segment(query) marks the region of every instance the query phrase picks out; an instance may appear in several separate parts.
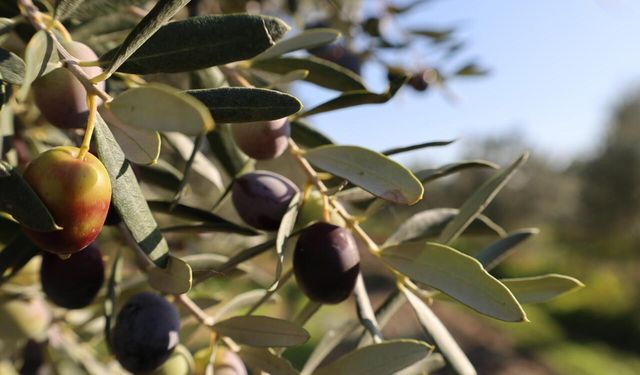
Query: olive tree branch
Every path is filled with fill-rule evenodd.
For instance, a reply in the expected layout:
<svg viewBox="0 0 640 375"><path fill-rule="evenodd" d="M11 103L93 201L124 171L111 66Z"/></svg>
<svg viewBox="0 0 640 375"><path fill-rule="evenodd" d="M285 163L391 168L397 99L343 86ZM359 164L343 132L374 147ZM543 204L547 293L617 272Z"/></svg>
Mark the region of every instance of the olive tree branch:
<svg viewBox="0 0 640 375"><path fill-rule="evenodd" d="M51 30L43 21L43 15L35 5L32 0L18 0L18 3L26 19L38 30L44 30L52 40L57 51L62 58L63 67L67 69L80 81L87 91L88 94L98 95L106 104L114 99L111 96L91 81L91 78L79 67L79 60L70 54L62 45L55 34Z"/></svg>

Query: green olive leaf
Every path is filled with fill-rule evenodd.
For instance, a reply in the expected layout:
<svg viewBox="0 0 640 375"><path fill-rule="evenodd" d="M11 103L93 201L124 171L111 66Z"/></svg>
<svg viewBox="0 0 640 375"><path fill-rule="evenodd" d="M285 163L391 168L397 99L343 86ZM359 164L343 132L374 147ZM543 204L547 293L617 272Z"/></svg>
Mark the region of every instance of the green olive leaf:
<svg viewBox="0 0 640 375"><path fill-rule="evenodd" d="M190 290L192 281L192 271L189 265L182 259L169 255L166 267L162 268L155 266L150 269L148 273L148 280L150 285L155 289L165 293L176 294L182 294L187 292Z"/></svg>
<svg viewBox="0 0 640 375"><path fill-rule="evenodd" d="M229 337L235 341L241 344L257 347L284 347L300 345L306 342L310 337L308 332L301 327L289 321L263 316L238 316L217 323L212 327L218 334Z"/></svg>
<svg viewBox="0 0 640 375"><path fill-rule="evenodd" d="M133 163L141 165L151 165L156 163L159 157L161 148L161 139L158 131L141 128L132 127L123 122L110 111L103 107L100 111L103 118L109 125L114 137L122 149L127 159Z"/></svg>
<svg viewBox="0 0 640 375"><path fill-rule="evenodd" d="M82 4L86 0L58 0L55 2L54 15L54 19L65 19L68 15L72 14L75 9Z"/></svg>
<svg viewBox="0 0 640 375"><path fill-rule="evenodd" d="M0 253L0 285L17 273L35 256L40 253L40 251L37 246L30 242L25 235L18 231L18 234L4 247Z"/></svg>
<svg viewBox="0 0 640 375"><path fill-rule="evenodd" d="M485 269L490 270L492 269L505 259L514 249L518 245L532 236L538 234L539 230L535 228L531 228L529 229L523 229L512 232L484 248L474 255L476 259L478 259Z"/></svg>
<svg viewBox="0 0 640 375"><path fill-rule="evenodd" d="M252 68L269 72L281 74L286 74L298 70L305 70L309 72L305 79L307 81L326 88L341 91L367 90L360 77L348 69L330 61L311 56L303 58L275 58L265 60L253 61L251 65Z"/></svg>
<svg viewBox="0 0 640 375"><path fill-rule="evenodd" d="M186 93L196 98L206 106L218 123L238 123L275 120L295 114L302 109L302 103L295 97L289 94L267 89L236 87L193 90L187 90Z"/></svg>
<svg viewBox="0 0 640 375"><path fill-rule="evenodd" d="M321 28L305 30L294 36L280 41L265 51L253 58L253 61L263 60L277 57L293 51L304 49L309 49L314 48L331 43L340 37L340 32L333 29Z"/></svg>
<svg viewBox="0 0 640 375"><path fill-rule="evenodd" d="M291 132L291 138L299 145L306 148L312 148L324 145L334 144L334 141L301 118L290 122Z"/></svg>
<svg viewBox="0 0 640 375"><path fill-rule="evenodd" d="M353 146L326 145L305 151L304 156L315 166L336 176L341 177L371 193L378 197L395 203L411 205L419 201L422 197L424 190L419 180L405 167L381 154L361 147Z"/></svg>
<svg viewBox="0 0 640 375"><path fill-rule="evenodd" d="M439 290L444 293L478 312L503 321L516 322L527 321L526 315L522 308L509 289L488 273L476 259L447 246L436 243L409 242L383 248L381 256L384 261L399 272L414 280Z"/></svg>
<svg viewBox="0 0 640 375"><path fill-rule="evenodd" d="M151 36L129 56L128 54L125 62L120 66L119 48L114 49L101 56L100 60L104 65L115 66L120 72L140 74L185 72L252 58L273 45L291 28L282 21L274 17L242 14L233 14L229 15L208 15L194 17L166 24ZM176 2L180 8L187 0ZM114 60L118 57L118 65ZM132 34L137 33L135 28Z"/></svg>
<svg viewBox="0 0 640 375"><path fill-rule="evenodd" d="M238 354L244 363L245 363L251 368L256 368L270 374L285 375L296 375L301 374L296 370L295 370L290 362L283 358L275 355L266 349L255 348L243 346Z"/></svg>
<svg viewBox="0 0 640 375"><path fill-rule="evenodd" d="M281 277L284 264L285 249L285 245L294 228L300 208L301 200L301 195L298 191L292 198L288 205L287 210L282 219L276 236L276 242L275 246L277 257L277 264L275 274L275 280L268 289L268 291L275 291L278 287L279 282Z"/></svg>
<svg viewBox="0 0 640 375"><path fill-rule="evenodd" d="M199 101L194 98L167 85L157 84L149 84L144 86L130 89L116 97L111 103L109 108L120 121L131 126L150 130L179 132L188 135L196 135L210 131L214 128L214 122L208 109Z"/></svg>
<svg viewBox="0 0 640 375"><path fill-rule="evenodd" d="M549 274L540 276L516 278L501 279L502 283L509 288L519 302L523 304L540 303L546 302L561 295L584 287L583 283L572 277L556 274Z"/></svg>
<svg viewBox="0 0 640 375"><path fill-rule="evenodd" d="M17 95L18 100L24 101L34 80L47 73L50 69L49 65L58 61L58 55L52 40L45 30L40 30L32 36L25 49L25 63L24 76L22 80L22 85Z"/></svg>
<svg viewBox="0 0 640 375"><path fill-rule="evenodd" d="M438 168L421 170L415 173L418 178L423 184L458 172L464 170L469 169L482 168L499 169L498 165L494 163L482 160L471 160L467 161L463 161L447 164Z"/></svg>
<svg viewBox="0 0 640 375"><path fill-rule="evenodd" d="M0 48L0 80L7 82L11 84L17 84L19 85L23 83L23 78L25 74L25 64L23 60L19 57L13 53L4 49Z"/></svg>
<svg viewBox="0 0 640 375"><path fill-rule="evenodd" d="M432 349L428 344L416 340L398 339L363 347L344 355L328 365L321 368L314 372L314 375L334 375L338 374L363 375L383 375L392 374L422 360L428 356Z"/></svg>

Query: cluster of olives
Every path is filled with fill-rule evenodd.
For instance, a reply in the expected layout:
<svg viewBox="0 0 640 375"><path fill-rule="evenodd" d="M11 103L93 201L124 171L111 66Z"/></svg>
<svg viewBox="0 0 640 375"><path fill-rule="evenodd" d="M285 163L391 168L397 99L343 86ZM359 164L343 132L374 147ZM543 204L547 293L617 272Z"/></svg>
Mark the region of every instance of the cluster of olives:
<svg viewBox="0 0 640 375"><path fill-rule="evenodd" d="M332 304L341 302L348 298L354 287L359 271L359 254L355 240L349 231L339 226L324 222L316 222L303 228L294 249L293 267L298 285L311 300L323 303ZM270 231L277 230L286 212L293 197L298 191L297 187L286 177L267 171L256 171L239 176L235 181L232 190L232 200L235 208L241 218L248 224L258 229ZM313 209L318 207L317 197L313 198L304 203L301 213L304 213L307 204ZM299 219L310 221L318 218L309 217L307 209L307 214L299 215ZM321 216L321 211L315 210L317 215Z"/></svg>

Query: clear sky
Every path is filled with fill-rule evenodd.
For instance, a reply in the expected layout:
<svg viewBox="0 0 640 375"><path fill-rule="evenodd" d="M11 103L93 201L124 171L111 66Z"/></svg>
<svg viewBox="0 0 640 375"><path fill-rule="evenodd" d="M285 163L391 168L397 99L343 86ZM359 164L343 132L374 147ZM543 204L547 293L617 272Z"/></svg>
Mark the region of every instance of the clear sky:
<svg viewBox="0 0 640 375"><path fill-rule="evenodd" d="M403 24L419 27L459 25L459 35L469 43L460 60L476 59L491 70L490 76L476 79L458 79L451 82L451 87L460 99L454 104L435 91L422 94L405 87L388 105L364 106L310 117L312 122L342 144L357 144L377 150L425 141L456 138L464 139L515 131L524 135L534 147L534 152L559 161L566 161L577 155L585 155L596 145L602 136L613 105L626 93L640 84L640 0L587 0L436 0L420 7L399 20ZM419 151L400 157L401 162L417 158L446 162L456 159L463 146L463 141L456 146L436 151ZM307 108L336 94L310 88L306 87L299 92ZM380 89L380 77L383 73L368 64L364 71L365 79L376 89Z"/></svg>

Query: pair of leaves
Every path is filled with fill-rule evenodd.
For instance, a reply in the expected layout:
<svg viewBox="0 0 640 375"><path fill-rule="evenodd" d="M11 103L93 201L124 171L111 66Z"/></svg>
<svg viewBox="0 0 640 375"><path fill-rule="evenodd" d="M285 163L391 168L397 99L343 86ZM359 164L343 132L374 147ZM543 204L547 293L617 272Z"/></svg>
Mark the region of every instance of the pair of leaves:
<svg viewBox="0 0 640 375"><path fill-rule="evenodd" d="M275 17L240 14L232 15L191 17L185 20L172 22L158 29L158 22L151 22L154 17L165 22L164 15L173 14L165 11L162 18L159 12L153 13L163 3L172 11L177 10L189 0L173 1L169 0L159 2L154 8L131 33L123 45L104 54L100 59L102 65L110 67L106 70L111 75L116 69L122 72L140 74L185 72L220 65L253 57L275 44L289 29L285 23Z"/></svg>

